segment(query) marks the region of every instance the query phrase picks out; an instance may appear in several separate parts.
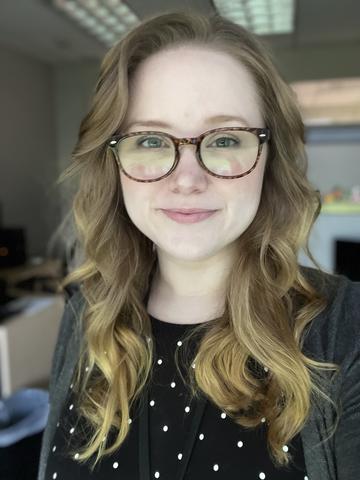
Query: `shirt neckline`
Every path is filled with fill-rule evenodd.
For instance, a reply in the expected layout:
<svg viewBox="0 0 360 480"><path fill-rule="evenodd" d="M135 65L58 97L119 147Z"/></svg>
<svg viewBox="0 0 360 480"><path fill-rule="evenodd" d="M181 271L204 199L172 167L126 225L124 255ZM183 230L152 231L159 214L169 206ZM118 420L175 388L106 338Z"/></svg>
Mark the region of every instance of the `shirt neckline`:
<svg viewBox="0 0 360 480"><path fill-rule="evenodd" d="M151 314L148 314L153 324L164 327L164 328L173 329L177 329L175 328L182 329L180 328L186 329L200 325L200 324L204 322L194 323L178 323L168 322L164 321L152 316Z"/></svg>

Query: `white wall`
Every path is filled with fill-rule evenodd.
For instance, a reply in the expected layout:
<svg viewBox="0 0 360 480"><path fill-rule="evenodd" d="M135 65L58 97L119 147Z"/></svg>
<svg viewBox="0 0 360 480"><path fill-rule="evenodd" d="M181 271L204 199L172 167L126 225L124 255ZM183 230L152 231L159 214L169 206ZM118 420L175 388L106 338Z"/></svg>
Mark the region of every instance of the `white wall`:
<svg viewBox="0 0 360 480"><path fill-rule="evenodd" d="M308 176L321 191L325 192L337 185L347 188L349 188L355 185L360 185L360 142L355 143L308 143L306 148L309 160L309 165Z"/></svg>
<svg viewBox="0 0 360 480"><path fill-rule="evenodd" d="M29 255L41 255L50 232L58 220L58 206L56 197L53 192L53 183L57 170L55 139L52 70L49 66L19 53L0 46L0 146L0 202L3 208L3 227L24 227L26 231Z"/></svg>
<svg viewBox="0 0 360 480"><path fill-rule="evenodd" d="M65 169L71 161L71 155L76 143L78 137L78 133L81 121L88 108L91 96L95 85L99 67L99 63L92 61L78 63L72 62L59 64L54 69L54 89L55 115L57 156L58 168L59 173ZM61 186L62 210L63 215L69 206L69 200L67 192L71 192L67 183Z"/></svg>

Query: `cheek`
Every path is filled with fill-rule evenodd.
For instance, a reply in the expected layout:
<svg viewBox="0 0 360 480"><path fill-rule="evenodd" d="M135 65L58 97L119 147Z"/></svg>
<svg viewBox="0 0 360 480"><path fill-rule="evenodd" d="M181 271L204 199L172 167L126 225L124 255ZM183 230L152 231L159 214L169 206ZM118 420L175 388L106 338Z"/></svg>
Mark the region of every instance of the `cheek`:
<svg viewBox="0 0 360 480"><path fill-rule="evenodd" d="M232 189L227 189L227 194L228 196L231 190L231 203L234 217L236 218L246 220L253 219L256 214L260 202L264 172L264 163L259 163L253 172L245 177L238 179L236 184L232 185Z"/></svg>
<svg viewBox="0 0 360 480"><path fill-rule="evenodd" d="M253 200L257 199L257 203L259 203L261 195L263 181L265 168L267 159L267 149L265 148L254 171L246 178L245 176L245 181L248 180L248 182L245 188L247 190L249 198L252 198Z"/></svg>
<svg viewBox="0 0 360 480"><path fill-rule="evenodd" d="M130 179L120 171L120 180L124 203L126 210L130 218L132 219L136 210L136 205L140 202L139 195L136 182Z"/></svg>
<svg viewBox="0 0 360 480"><path fill-rule="evenodd" d="M120 173L120 180L121 186L124 202L125 208L131 220L135 225L139 227L139 223L142 223L146 217L144 214L146 209L149 202L148 196L149 192L146 187L147 185L130 179L124 174Z"/></svg>
<svg viewBox="0 0 360 480"><path fill-rule="evenodd" d="M239 191L241 191L245 194L247 198L256 198L260 196L261 192L264 174L266 159L264 153L260 158L254 170L248 175L242 178L240 178L237 186Z"/></svg>

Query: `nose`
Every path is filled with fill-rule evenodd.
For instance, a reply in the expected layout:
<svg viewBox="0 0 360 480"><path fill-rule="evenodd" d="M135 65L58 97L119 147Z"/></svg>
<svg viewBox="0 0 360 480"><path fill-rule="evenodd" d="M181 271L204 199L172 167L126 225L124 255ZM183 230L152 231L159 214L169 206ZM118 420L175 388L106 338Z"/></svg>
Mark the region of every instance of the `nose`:
<svg viewBox="0 0 360 480"><path fill-rule="evenodd" d="M189 173L193 175L197 173L201 173L204 174L205 172L201 165L200 165L196 151L197 148L196 145L189 141L185 141L178 145L178 164L175 170L177 173L181 172L185 172Z"/></svg>
<svg viewBox="0 0 360 480"><path fill-rule="evenodd" d="M178 162L174 170L168 178L169 182L169 188L175 192L187 195L203 192L209 187L209 181L208 174L199 163L196 154L196 145L180 145L178 152Z"/></svg>

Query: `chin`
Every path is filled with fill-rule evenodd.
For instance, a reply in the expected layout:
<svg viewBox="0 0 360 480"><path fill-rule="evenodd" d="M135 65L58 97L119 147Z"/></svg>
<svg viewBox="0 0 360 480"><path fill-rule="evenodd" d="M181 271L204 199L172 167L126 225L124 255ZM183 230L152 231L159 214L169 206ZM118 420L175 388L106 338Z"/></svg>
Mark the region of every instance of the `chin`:
<svg viewBox="0 0 360 480"><path fill-rule="evenodd" d="M186 262L188 261L190 262L203 261L213 256L216 252L213 247L206 248L205 244L199 245L191 245L184 243L183 248L174 248L176 242L172 242L174 243L168 248L165 246L157 246L157 250L160 254L162 252L171 257L180 261Z"/></svg>

